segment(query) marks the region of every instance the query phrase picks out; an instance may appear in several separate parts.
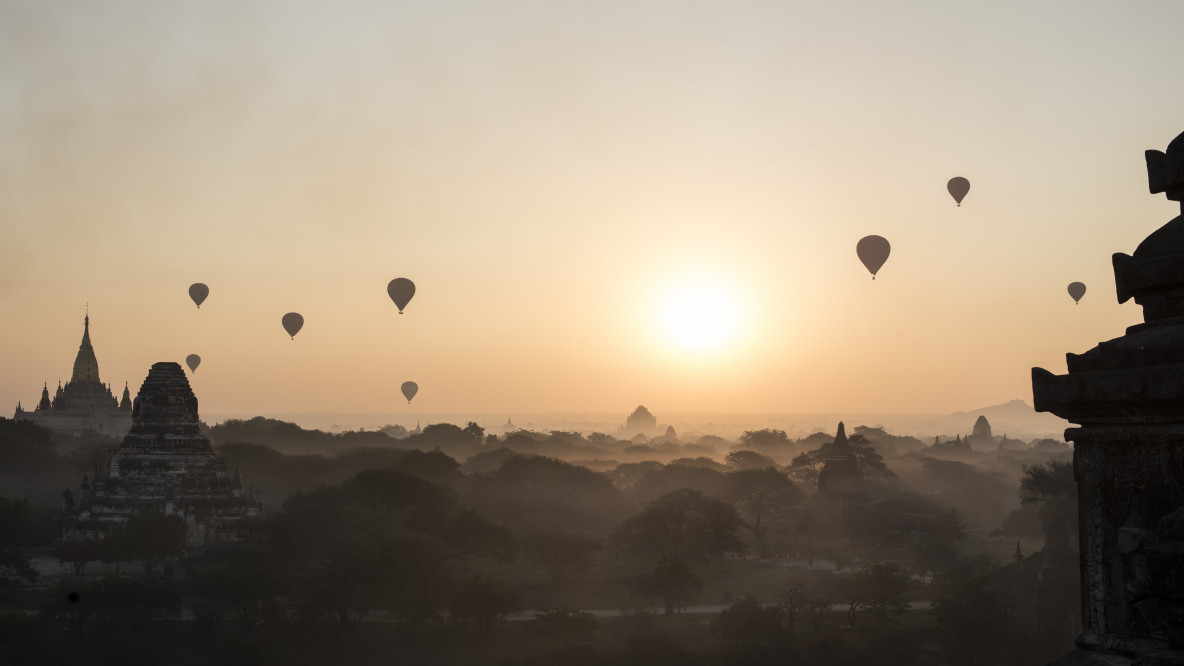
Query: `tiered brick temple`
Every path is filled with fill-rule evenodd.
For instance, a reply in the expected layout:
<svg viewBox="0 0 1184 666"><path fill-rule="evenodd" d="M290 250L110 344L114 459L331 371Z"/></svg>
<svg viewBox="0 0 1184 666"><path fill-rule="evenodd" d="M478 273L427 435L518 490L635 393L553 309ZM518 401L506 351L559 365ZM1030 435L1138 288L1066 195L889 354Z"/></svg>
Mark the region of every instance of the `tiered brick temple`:
<svg viewBox="0 0 1184 666"><path fill-rule="evenodd" d="M160 362L152 366L133 404L131 429L103 469L97 469L93 479L83 478L76 504L68 490L65 496L64 538L99 538L134 515L149 512L180 516L187 526L186 547L195 550L239 539L238 530L244 520L261 515L262 506L252 490L245 491L238 473L228 474L224 460L215 454L209 441L199 431L198 402L180 365L172 362Z"/></svg>
<svg viewBox="0 0 1184 666"><path fill-rule="evenodd" d="M1120 253L1112 256L1119 303L1132 299L1143 307L1144 323L1129 327L1123 336L1102 343L1081 355L1067 354L1068 374L1057 376L1041 368L1032 368L1033 390L1037 410L1051 412L1081 426L1066 430L1066 439L1074 443L1074 465L1079 501L1082 626L1076 650L1054 662L1057 666L1134 664L1138 666L1184 664L1184 209L1181 214L1148 236L1130 256ZM1151 194L1164 192L1170 200L1184 202L1184 137L1183 133L1172 141L1166 152L1146 151Z"/></svg>
<svg viewBox="0 0 1184 666"><path fill-rule="evenodd" d="M122 401L117 401L109 386L100 381L98 363L90 338L88 314L84 321L84 335L74 363L71 380L63 386L59 383L55 396L51 400L47 383L43 386L41 399L33 411L25 411L18 402L13 419L31 421L56 432L75 435L90 431L119 438L127 433L131 425L131 403L128 389L125 383Z"/></svg>

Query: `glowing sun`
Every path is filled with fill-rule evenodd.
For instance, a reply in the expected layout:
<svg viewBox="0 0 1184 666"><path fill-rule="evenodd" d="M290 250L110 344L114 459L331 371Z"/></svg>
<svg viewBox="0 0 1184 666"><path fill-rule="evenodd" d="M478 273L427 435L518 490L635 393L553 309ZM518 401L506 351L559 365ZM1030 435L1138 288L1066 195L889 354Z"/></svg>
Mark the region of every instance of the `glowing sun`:
<svg viewBox="0 0 1184 666"><path fill-rule="evenodd" d="M735 296L719 283L710 281L687 281L671 287L661 298L658 319L665 339L674 346L684 351L701 353L720 350L735 340L739 327L739 314Z"/></svg>

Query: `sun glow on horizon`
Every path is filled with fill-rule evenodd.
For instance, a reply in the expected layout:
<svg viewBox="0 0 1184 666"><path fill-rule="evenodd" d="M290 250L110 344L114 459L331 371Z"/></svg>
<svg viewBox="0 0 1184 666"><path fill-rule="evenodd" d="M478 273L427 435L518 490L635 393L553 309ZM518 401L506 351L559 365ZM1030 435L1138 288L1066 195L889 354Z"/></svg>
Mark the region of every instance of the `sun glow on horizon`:
<svg viewBox="0 0 1184 666"><path fill-rule="evenodd" d="M701 279L681 282L668 288L661 297L658 315L658 321L664 340L680 351L701 354L720 351L736 343L740 329L740 310L736 295L720 282Z"/></svg>

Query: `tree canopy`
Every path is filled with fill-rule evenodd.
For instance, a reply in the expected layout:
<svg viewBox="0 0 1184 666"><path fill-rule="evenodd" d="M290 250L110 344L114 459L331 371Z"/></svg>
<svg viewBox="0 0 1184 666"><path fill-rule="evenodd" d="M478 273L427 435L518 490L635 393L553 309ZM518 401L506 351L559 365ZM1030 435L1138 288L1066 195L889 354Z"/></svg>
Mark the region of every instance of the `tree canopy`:
<svg viewBox="0 0 1184 666"><path fill-rule="evenodd" d="M672 563L721 555L725 552L742 552L746 549L736 534L741 522L733 507L721 501L708 497L697 491L681 489L666 494L655 500L637 514L624 521L612 535L613 542L624 547L657 554L665 561Z"/></svg>

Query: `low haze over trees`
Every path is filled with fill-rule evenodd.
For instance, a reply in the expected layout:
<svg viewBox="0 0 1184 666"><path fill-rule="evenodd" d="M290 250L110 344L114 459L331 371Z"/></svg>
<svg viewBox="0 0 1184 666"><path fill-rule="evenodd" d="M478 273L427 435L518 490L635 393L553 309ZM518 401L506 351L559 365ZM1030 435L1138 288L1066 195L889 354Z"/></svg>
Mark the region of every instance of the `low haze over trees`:
<svg viewBox="0 0 1184 666"><path fill-rule="evenodd" d="M36 499L0 494L0 601L30 614L0 616L0 636L14 623L26 641L0 641L0 660L33 653L61 628L75 640L56 646L59 664L81 649L100 662L133 640L151 651L186 644L192 663L258 661L266 651L287 663L324 663L316 645L337 645L341 655L392 645L412 663L476 663L490 649L516 665L537 657L539 664L744 663L1026 663L993 636L1006 635L1025 650L1054 639L1034 631L1034 598L1046 532L1070 524L1076 496L1069 464L1035 448L963 453L954 458L918 441L858 425L849 440L868 487L867 497L841 505L841 530L814 532L806 520L834 436L821 433L797 440L776 429L750 430L736 441L701 435L690 445L662 436L642 445L603 434L517 431L494 436L477 425L432 424L416 433L327 434L266 418L215 425L217 451L267 503L265 516L244 529L245 541L200 553L181 548L184 525L175 517L146 514L110 531L104 539L57 541L62 493L109 454L94 443L73 443L65 456L45 431L13 429L19 452L9 452L30 478L60 479L61 487ZM988 565L968 554L990 550L996 560L1036 564ZM5 493L25 486L11 476ZM382 631L396 631L399 639L377 638Z"/></svg>

